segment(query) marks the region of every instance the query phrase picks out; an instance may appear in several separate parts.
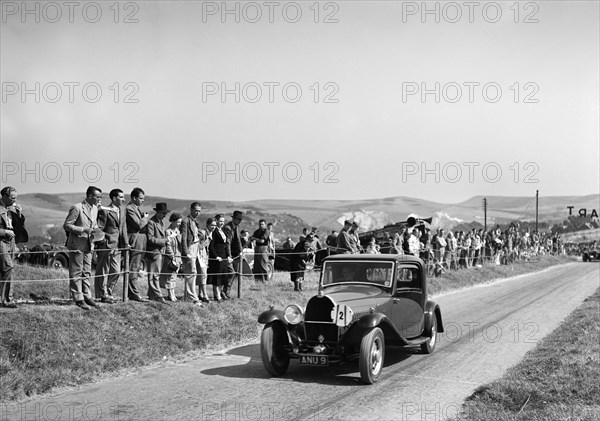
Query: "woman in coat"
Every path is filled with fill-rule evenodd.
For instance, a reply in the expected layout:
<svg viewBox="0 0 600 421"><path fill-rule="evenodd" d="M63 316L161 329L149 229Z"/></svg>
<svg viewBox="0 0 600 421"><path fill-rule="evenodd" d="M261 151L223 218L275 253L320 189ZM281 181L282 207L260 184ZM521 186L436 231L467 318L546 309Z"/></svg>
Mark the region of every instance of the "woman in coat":
<svg viewBox="0 0 600 421"><path fill-rule="evenodd" d="M225 223L224 215L220 214L215 215L216 227L212 233L209 245L209 257L208 274L212 277L213 285L213 293L215 301L220 302L226 299L221 293L221 287L226 284L230 275L233 270L231 252L229 239L225 234L222 229Z"/></svg>

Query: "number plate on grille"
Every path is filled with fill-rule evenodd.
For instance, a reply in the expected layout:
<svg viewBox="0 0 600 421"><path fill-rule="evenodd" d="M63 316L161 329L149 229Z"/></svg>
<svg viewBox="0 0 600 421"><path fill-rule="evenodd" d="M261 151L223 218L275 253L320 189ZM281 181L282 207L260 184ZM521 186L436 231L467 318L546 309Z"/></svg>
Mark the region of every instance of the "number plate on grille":
<svg viewBox="0 0 600 421"><path fill-rule="evenodd" d="M307 365L316 365L325 366L329 365L329 359L327 355L301 355L300 358L300 364Z"/></svg>

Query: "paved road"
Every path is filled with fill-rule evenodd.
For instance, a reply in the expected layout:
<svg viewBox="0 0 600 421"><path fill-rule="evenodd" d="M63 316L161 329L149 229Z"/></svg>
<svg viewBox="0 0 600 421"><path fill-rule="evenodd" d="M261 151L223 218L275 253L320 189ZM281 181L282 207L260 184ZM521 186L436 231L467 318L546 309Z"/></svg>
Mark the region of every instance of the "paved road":
<svg viewBox="0 0 600 421"><path fill-rule="evenodd" d="M600 286L600 268L599 264L578 262L550 268L536 274L524 275L482 286L447 294L436 298L442 310L446 332L440 335L435 354L429 355L407 352L399 348L388 350L382 379L374 386L359 385L358 366L352 364L327 368L301 367L292 362L290 369L284 378L269 378L262 366L257 343L236 348L220 354L201 358L189 362L151 369L135 375L113 379L0 409L0 420L70 420L74 419L145 420L302 420L352 419L359 420L438 420L455 415L462 402L478 386L501 376L507 368L516 363L585 299Z"/></svg>

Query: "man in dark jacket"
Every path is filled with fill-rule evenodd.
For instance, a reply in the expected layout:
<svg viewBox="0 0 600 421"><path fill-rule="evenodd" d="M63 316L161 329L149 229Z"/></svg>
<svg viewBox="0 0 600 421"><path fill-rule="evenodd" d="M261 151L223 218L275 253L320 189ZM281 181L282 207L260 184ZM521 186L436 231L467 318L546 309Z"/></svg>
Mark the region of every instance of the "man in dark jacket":
<svg viewBox="0 0 600 421"><path fill-rule="evenodd" d="M131 248L130 257L130 268L128 288L128 297L130 300L143 302L147 300L142 298L137 288L137 279L139 275L139 271L144 268L144 257L146 249L146 233L149 216L148 212L142 212L140 208L145 199L145 193L141 188L137 187L132 190L130 195L131 201L126 207L126 223L128 235L128 243Z"/></svg>
<svg viewBox="0 0 600 421"><path fill-rule="evenodd" d="M156 204L155 210L156 214L148 221L146 234L147 238L146 254L148 278L148 298L157 302L165 303L160 287L159 278L162 267L163 254L165 254L167 241L166 228L163 223L165 216L170 212L167 207L167 203L161 202Z"/></svg>
<svg viewBox="0 0 600 421"><path fill-rule="evenodd" d="M114 288L119 278L119 273L121 270L121 256L123 249L128 248L128 236L126 222L126 214L123 205L125 198L123 191L119 189L113 189L109 194L111 202L109 207L101 207L98 212L98 223L99 227L105 234L105 239L96 246L97 258L95 284L95 297L103 302L111 304L116 302L113 293Z"/></svg>
<svg viewBox="0 0 600 421"><path fill-rule="evenodd" d="M16 249L16 243L24 243L28 240L24 225L25 218L21 211L21 206L16 201L17 197L17 193L15 188L8 186L0 190L0 307L9 308L15 308L18 306L11 300L10 291L14 265L13 260Z"/></svg>
<svg viewBox="0 0 600 421"><path fill-rule="evenodd" d="M222 294L225 299L232 299L232 294L230 290L237 273L240 272L241 254L243 250L239 226L243 218L243 213L237 209L232 215L232 220L228 223L224 225L222 230L228 238L230 246L231 258L233 259L232 268L233 266L232 272L227 281L223 286Z"/></svg>
<svg viewBox="0 0 600 421"><path fill-rule="evenodd" d="M315 244L312 232L308 233L294 248L294 252L291 257L291 273L290 271L291 280L294 284L294 291L302 291L302 285L305 272L309 266L313 261L315 254L314 244Z"/></svg>

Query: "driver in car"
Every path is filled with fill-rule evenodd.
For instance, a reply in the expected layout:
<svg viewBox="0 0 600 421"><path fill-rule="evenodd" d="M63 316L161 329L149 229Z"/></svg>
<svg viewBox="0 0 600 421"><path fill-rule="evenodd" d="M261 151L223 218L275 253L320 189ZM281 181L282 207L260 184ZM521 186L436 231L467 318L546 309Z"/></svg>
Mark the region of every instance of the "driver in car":
<svg viewBox="0 0 600 421"><path fill-rule="evenodd" d="M342 269L342 277L337 281L340 282L346 282L357 281L356 277L355 268L352 266L344 266Z"/></svg>

